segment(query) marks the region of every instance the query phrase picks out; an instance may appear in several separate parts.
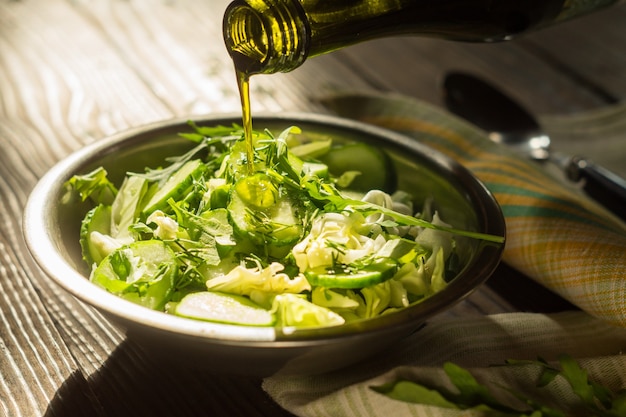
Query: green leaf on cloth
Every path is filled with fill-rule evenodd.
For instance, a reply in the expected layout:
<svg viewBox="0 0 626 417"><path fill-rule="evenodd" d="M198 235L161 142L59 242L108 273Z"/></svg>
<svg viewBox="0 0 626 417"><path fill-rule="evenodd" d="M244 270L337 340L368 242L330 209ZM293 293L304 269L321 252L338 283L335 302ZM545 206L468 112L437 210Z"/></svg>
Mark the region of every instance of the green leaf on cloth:
<svg viewBox="0 0 626 417"><path fill-rule="evenodd" d="M405 402L418 404L429 405L445 408L460 409L460 407L452 401L449 401L444 394L435 389L428 388L412 381L400 380L380 386L374 386L372 389L393 399Z"/></svg>
<svg viewBox="0 0 626 417"><path fill-rule="evenodd" d="M571 414L565 409L558 409L551 407L506 387L498 386L494 389L502 389L510 391L525 404L524 409L514 409L498 401L487 386L478 382L469 371L448 361L443 366L447 376L456 389L456 393L443 389L431 388L414 381L400 380L371 388L376 391L398 401L456 409L469 409L495 412L489 416L526 416L549 417L563 417ZM539 366L542 370L535 387L540 388L547 388L549 383L557 384L556 377L561 377L581 400L575 415L603 417L618 417L624 415L622 405L624 393L617 393L602 385L589 379L587 371L580 366L577 361L567 355L561 355L559 359L560 368L553 367L543 360L531 361L508 360L507 364L518 366ZM549 375L547 381L545 375Z"/></svg>
<svg viewBox="0 0 626 417"><path fill-rule="evenodd" d="M596 416L611 417L625 416L626 402L626 357L623 353L626 346L626 329L610 325L581 311L554 314L507 313L481 317L448 319L435 321L391 348L361 363L328 374L300 376L278 374L263 380L263 388L281 406L297 416L306 417L406 417L410 416L451 417L495 416L480 408L466 409L451 408L457 397L437 396L443 392L458 393L458 386L467 387L467 392L482 392L484 385L489 391L491 408L503 414L505 410L492 408L492 400L510 409L521 410L533 407L541 417L554 416L554 410L565 410L567 416L593 416L592 410L584 406L590 395L604 413ZM426 395L427 401L418 404L395 399L376 391L370 387L393 387L397 381L411 381L420 383L419 395ZM455 383L451 382L450 371L457 371L446 362L451 362L469 372L475 383L464 374L454 377ZM393 395L405 400L416 388L403 385Z"/></svg>

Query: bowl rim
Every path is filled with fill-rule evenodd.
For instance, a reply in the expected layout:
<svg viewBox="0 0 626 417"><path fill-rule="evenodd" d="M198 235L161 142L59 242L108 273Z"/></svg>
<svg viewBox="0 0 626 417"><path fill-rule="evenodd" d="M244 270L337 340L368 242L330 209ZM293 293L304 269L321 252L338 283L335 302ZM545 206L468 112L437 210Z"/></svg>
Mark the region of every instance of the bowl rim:
<svg viewBox="0 0 626 417"><path fill-rule="evenodd" d="M128 324L138 324L182 336L200 337L208 343L241 344L248 346L264 346L309 344L373 332L384 333L390 329L404 326L415 328L426 319L467 297L489 277L500 261L504 245L481 242L477 260L448 285L449 290L439 292L418 303L393 313L373 319L332 327L293 330L288 328L242 326L194 320L152 310L123 299L95 285L65 260L56 247L48 225L55 220L51 218L52 197L59 195L65 179L69 179L86 161L103 151L123 144L140 135L152 134L186 124L191 120L201 125L210 125L240 123L241 115L232 113L168 119L131 128L84 146L62 159L40 178L28 197L23 216L23 233L30 253L49 278L80 301L96 308L109 317ZM462 182L463 190L472 201L479 221L486 229L481 232L504 237L506 233L503 214L494 196L467 168L441 153L405 135L361 122L323 114L288 112L279 114L259 113L254 116L255 126L265 123L280 123L288 126L308 123L332 129L354 132L391 141L394 146L408 149L432 161L432 168L450 171ZM482 197L483 205L477 205L478 197ZM419 317L420 323L411 322Z"/></svg>

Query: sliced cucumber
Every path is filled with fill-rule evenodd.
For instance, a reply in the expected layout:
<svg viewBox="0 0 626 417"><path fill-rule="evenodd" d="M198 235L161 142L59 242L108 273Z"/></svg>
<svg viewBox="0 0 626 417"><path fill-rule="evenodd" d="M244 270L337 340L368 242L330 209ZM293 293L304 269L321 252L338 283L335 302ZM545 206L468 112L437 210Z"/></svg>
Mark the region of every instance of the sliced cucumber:
<svg viewBox="0 0 626 417"><path fill-rule="evenodd" d="M111 232L111 223L112 213L111 206L100 204L89 211L81 223L80 238L80 242L83 258L90 266L94 263L98 264L103 260L106 255L99 246L94 243L91 237L91 232L98 232L104 235L109 235Z"/></svg>
<svg viewBox="0 0 626 417"><path fill-rule="evenodd" d="M328 288L335 288L354 289L363 288L383 282L393 277L398 269L398 264L395 260L388 258L381 258L369 264L359 268L351 268L347 266L345 268L337 267L333 268L323 267L318 267L304 272L305 276L311 285Z"/></svg>
<svg viewBox="0 0 626 417"><path fill-rule="evenodd" d="M164 242L157 240L137 241L116 250L106 257L91 274L91 281L111 292L138 304L157 310L162 310L169 299L174 287L174 280L178 271L175 254Z"/></svg>
<svg viewBox="0 0 626 417"><path fill-rule="evenodd" d="M396 185L396 175L394 167L388 155L383 151L365 143L351 143L339 147L333 148L319 159L328 166L329 172L335 176L339 176L343 173L349 171L356 171L360 173L352 182L348 188L353 190L365 192L371 190L376 189L390 192L394 190Z"/></svg>
<svg viewBox="0 0 626 417"><path fill-rule="evenodd" d="M236 183L231 193L228 208L234 230L238 235L247 239L258 245L270 244L275 247L280 247L297 242L302 234L302 221L299 216L299 207L297 201L291 200L287 194L281 195L266 183L265 179L260 179L263 174L257 174L254 176L245 178Z"/></svg>
<svg viewBox="0 0 626 417"><path fill-rule="evenodd" d="M328 177L328 166L325 164L318 161L312 160L304 160L299 157L295 155L290 153L288 156L289 160L289 164L297 175L315 175L321 178L325 178Z"/></svg>
<svg viewBox="0 0 626 417"><path fill-rule="evenodd" d="M165 210L168 206L167 202L171 197L175 200L180 200L189 190L193 185L194 181L200 178L206 169L206 165L199 160L191 160L186 163L167 180L165 184L154 193L142 211L143 215L148 215L156 210Z"/></svg>
<svg viewBox="0 0 626 417"><path fill-rule="evenodd" d="M319 140L306 143L295 146L290 148L290 152L294 155L300 158L318 158L327 153L331 148L332 142L331 138L326 140Z"/></svg>
<svg viewBox="0 0 626 417"><path fill-rule="evenodd" d="M174 313L179 316L200 320L231 324L254 326L272 326L275 322L274 314L270 311L264 309L247 298L242 296L217 292L210 292L206 291L186 295L176 306Z"/></svg>
<svg viewBox="0 0 626 417"><path fill-rule="evenodd" d="M236 183L234 187L236 193L245 205L262 210L270 208L276 204L278 197L278 190L271 179L265 174L258 173L244 178Z"/></svg>
<svg viewBox="0 0 626 417"><path fill-rule="evenodd" d="M327 178L329 173L328 166L325 164L317 162L312 162L304 161L302 167L302 173L310 175L314 175L320 178Z"/></svg>
<svg viewBox="0 0 626 417"><path fill-rule="evenodd" d="M408 239L397 238L388 240L382 248L377 253L378 256L391 258L397 260L403 264L406 263L411 262L419 255L425 254L429 251L416 242Z"/></svg>
<svg viewBox="0 0 626 417"><path fill-rule="evenodd" d="M209 202L210 206L210 209L226 208L228 204L228 201L231 187L228 183L227 185L223 185L216 188L210 193L210 198Z"/></svg>

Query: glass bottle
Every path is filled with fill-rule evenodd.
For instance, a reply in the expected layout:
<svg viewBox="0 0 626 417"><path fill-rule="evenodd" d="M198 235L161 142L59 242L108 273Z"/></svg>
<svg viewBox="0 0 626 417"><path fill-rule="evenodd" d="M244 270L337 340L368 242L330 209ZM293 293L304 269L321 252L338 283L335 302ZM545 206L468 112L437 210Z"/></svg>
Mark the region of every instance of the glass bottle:
<svg viewBox="0 0 626 417"><path fill-rule="evenodd" d="M616 3L620 0L236 0L228 6L224 16L223 29L225 43L237 69L248 76L261 73L289 72L302 64L306 59L364 41L376 38L405 35L417 35L469 42L493 42L507 40L525 32L551 25Z"/></svg>

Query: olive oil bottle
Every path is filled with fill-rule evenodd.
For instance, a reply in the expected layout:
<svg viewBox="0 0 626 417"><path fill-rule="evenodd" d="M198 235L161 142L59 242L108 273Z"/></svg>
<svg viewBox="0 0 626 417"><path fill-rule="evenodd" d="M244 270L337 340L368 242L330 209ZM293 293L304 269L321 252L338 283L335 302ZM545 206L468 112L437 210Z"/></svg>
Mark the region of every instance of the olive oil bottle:
<svg viewBox="0 0 626 417"><path fill-rule="evenodd" d="M225 43L237 69L247 75L262 73L288 72L300 66L306 59L354 44L376 38L405 35L427 36L459 41L478 42L492 42L508 40L520 34L554 24L616 3L620 0L236 0L227 7L223 23L223 31Z"/></svg>
<svg viewBox="0 0 626 417"><path fill-rule="evenodd" d="M609 6L623 0L235 0L226 9L223 21L223 36L228 51L233 61L240 93L249 172L254 172L254 156L249 89L249 80L251 75L293 71L311 57L334 51L350 45L377 38L406 35L415 35L470 42L494 42L508 40L523 33L544 27Z"/></svg>

